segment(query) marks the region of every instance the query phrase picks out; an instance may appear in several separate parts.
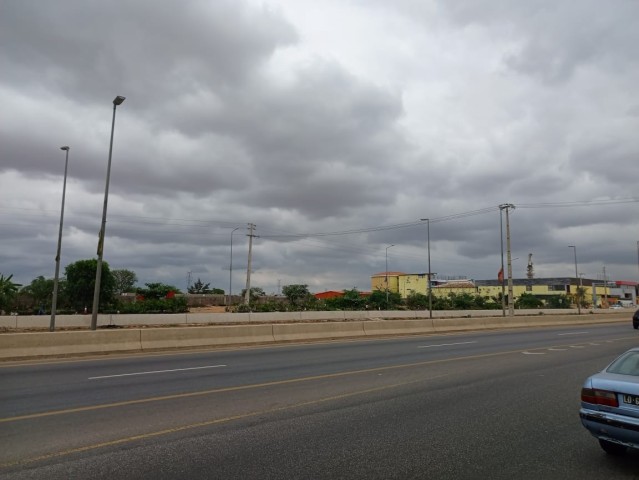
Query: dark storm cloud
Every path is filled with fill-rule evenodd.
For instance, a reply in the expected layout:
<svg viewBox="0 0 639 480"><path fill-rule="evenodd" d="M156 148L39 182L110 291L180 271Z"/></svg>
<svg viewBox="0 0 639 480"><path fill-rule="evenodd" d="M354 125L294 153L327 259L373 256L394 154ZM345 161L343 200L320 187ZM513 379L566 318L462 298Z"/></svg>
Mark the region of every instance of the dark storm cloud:
<svg viewBox="0 0 639 480"><path fill-rule="evenodd" d="M112 268L134 268L142 281L166 281L182 286L188 271L217 286L226 285L231 229L236 227L234 265L246 265L246 222L257 223L254 265L256 284L274 291L278 281L306 283L324 288L368 288L370 273L383 270L385 246L392 244L393 269L424 271L425 228L421 226L337 237L266 238L268 234L331 232L435 218L492 206L491 213L432 224L434 262L439 273L495 276L499 249L499 203L528 204L635 196L639 147L636 87L639 77L634 45L639 44L635 2L562 2L432 1L369 2L313 4L301 0L231 1L37 1L5 2L0 13L0 99L4 108L0 130L0 210L1 236L0 269L28 279L52 271L64 156L58 146L71 144L63 263L95 255L114 95L127 96L117 115L105 251ZM629 271L627 250L634 245L639 214L636 203L578 209L516 209L512 216L513 249L521 265L529 251L550 270L571 267L567 244L578 243L584 262L618 261L617 268ZM239 266L234 291L244 281Z"/></svg>
<svg viewBox="0 0 639 480"><path fill-rule="evenodd" d="M159 99L209 88L213 85L231 85L241 80L278 46L295 40L294 30L278 16L263 9L249 9L241 2L226 0L211 2L203 0L190 0L178 2L138 1L66 1L59 2L9 2L4 4L0 24L0 41L3 45L2 64L11 84L34 89L44 88L52 93L62 94L73 101L95 103L102 92L120 91L134 97L138 106L148 108Z"/></svg>

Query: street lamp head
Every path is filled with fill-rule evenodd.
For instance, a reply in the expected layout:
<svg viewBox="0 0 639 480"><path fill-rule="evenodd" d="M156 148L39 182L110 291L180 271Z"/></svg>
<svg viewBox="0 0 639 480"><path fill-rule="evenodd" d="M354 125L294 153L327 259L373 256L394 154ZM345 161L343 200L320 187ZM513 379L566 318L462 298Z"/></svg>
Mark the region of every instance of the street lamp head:
<svg viewBox="0 0 639 480"><path fill-rule="evenodd" d="M114 100L113 99L113 104L117 106L121 105L125 99L125 97L121 96L116 96Z"/></svg>
<svg viewBox="0 0 639 480"><path fill-rule="evenodd" d="M62 150L67 151L71 150L70 149L70 147L68 146L63 146L59 148Z"/></svg>
<svg viewBox="0 0 639 480"><path fill-rule="evenodd" d="M573 245L569 245L568 248L577 248Z"/></svg>

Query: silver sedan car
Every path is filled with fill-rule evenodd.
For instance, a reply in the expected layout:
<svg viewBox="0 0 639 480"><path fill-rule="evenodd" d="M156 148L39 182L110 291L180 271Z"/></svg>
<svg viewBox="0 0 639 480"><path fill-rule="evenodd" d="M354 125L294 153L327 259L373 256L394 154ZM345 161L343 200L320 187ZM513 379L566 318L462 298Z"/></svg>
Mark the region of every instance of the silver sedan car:
<svg viewBox="0 0 639 480"><path fill-rule="evenodd" d="M620 356L601 372L590 377L586 380L581 392L581 403L580 416L582 423L599 442L604 451L610 454L617 455L624 453L627 448L639 449L639 346L626 352Z"/></svg>

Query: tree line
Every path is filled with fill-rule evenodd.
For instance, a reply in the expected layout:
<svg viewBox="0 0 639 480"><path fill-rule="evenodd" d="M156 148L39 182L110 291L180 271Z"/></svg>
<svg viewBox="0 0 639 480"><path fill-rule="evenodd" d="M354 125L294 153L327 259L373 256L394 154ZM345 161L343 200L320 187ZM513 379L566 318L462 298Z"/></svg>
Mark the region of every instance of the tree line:
<svg viewBox="0 0 639 480"><path fill-rule="evenodd" d="M173 285L161 283L146 283L144 287L137 286L138 279L135 272L125 269L117 269L111 270L107 262L103 262L101 275L99 311L103 313L176 313L188 311L187 300L180 296L181 290ZM89 313L92 309L97 265L96 258L77 261L65 266L64 277L59 280L58 291L57 314ZM30 285L22 285L13 281L13 275L4 276L0 272L0 314L16 313L21 314L50 314L54 280L39 276L31 281ZM210 283L204 283L199 279L187 289L190 294L224 294L224 290L210 287ZM122 298L123 293L133 293L135 301L127 301Z"/></svg>
<svg viewBox="0 0 639 480"><path fill-rule="evenodd" d="M343 291L343 295L326 299L316 298L304 283L283 286L282 293L285 300L267 296L261 287L251 287L248 304L242 303L226 308L230 311L246 312L368 310L425 310L429 308L429 296L424 294L413 293L403 300L399 293L383 290L376 290L369 294L364 294L355 288ZM187 300L176 286L161 283L146 283L144 287L136 286L138 279L134 271L124 269L110 270L108 263L103 261L99 311L103 313L180 313L188 311ZM43 314L50 312L54 280L39 276L25 287L12 281L12 274L6 277L0 273L0 313ZM97 262L94 258L75 262L66 266L63 279L59 281L57 313L89 313L92 308ZM502 308L501 296L489 297L477 294L452 292L445 296L432 296L432 310L498 310ZM571 301L566 295L560 294L542 299L531 294L525 293L515 300L515 308L569 308ZM198 278L186 291L190 294L225 294L224 290L212 287ZM135 293L128 301L121 296L125 293ZM245 289L240 296L245 297Z"/></svg>

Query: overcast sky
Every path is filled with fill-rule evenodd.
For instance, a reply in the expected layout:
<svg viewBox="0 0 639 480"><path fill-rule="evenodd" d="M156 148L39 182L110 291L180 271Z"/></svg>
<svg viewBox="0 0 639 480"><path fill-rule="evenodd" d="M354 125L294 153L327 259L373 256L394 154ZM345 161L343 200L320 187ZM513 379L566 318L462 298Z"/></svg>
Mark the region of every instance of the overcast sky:
<svg viewBox="0 0 639 480"><path fill-rule="evenodd" d="M231 237L233 241L233 293L245 286L248 245L247 223L255 223L252 283L270 293L287 284L304 283L312 291L370 288L370 275L384 270L387 251L389 271L427 272L427 230L422 218L430 218L432 271L441 275L495 280L500 264L500 204L514 204L510 217L514 277L524 278L530 252L537 277L574 276L573 244L577 247L579 271L589 278L602 278L604 268L612 280L638 280L639 186L639 3L634 0L538 0L510 2L499 0L175 0L55 0L0 0L0 273L26 285L39 275L53 278L66 156L59 146L70 145L61 265L95 257L103 205L114 96L127 97L117 109L104 256L111 268L135 270L140 284L163 281L185 290L188 276L228 291Z"/></svg>

